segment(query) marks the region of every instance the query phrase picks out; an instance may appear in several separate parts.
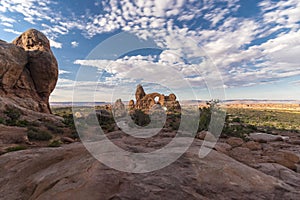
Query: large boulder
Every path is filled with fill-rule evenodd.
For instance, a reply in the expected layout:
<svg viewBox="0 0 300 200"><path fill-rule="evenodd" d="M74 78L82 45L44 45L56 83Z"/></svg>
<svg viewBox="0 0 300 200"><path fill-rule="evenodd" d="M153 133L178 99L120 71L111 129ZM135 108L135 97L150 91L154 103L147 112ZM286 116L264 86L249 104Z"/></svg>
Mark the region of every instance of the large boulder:
<svg viewBox="0 0 300 200"><path fill-rule="evenodd" d="M49 96L54 89L58 78L58 65L56 59L51 50L49 41L44 34L34 29L30 29L22 34L10 44L0 40L0 93L1 97L11 99L16 104L22 107L39 112L47 113L51 113L49 105Z"/></svg>

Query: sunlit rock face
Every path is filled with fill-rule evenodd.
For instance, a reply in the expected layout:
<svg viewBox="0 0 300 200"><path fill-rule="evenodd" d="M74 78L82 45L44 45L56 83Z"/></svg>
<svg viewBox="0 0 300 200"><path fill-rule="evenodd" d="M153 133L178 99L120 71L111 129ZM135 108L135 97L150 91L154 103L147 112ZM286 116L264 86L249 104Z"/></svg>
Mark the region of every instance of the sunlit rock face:
<svg viewBox="0 0 300 200"><path fill-rule="evenodd" d="M34 29L30 29L22 34L11 43L0 40L0 94L1 98L7 98L17 105L34 111L46 113L51 113L49 105L49 97L56 85L58 78L58 66L57 61L51 50L49 41L44 34Z"/></svg>
<svg viewBox="0 0 300 200"><path fill-rule="evenodd" d="M171 94L167 96L164 95L159 93L154 93L146 94L142 86L138 84L135 95L136 97L136 101L135 105L133 100L130 100L129 105L128 105L130 109L136 108L134 109L140 109L145 111L149 111L153 106L158 104L164 107L168 110L180 110L180 105L178 101L176 100L177 98L175 94Z"/></svg>

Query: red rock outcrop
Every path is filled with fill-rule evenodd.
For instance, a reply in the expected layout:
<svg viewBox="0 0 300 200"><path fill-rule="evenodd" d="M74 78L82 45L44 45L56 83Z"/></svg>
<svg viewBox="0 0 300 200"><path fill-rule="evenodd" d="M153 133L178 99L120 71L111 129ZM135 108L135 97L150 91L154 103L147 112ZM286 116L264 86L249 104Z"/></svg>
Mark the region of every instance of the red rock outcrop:
<svg viewBox="0 0 300 200"><path fill-rule="evenodd" d="M134 106L134 101L132 100L130 100L129 107L131 109L135 108L136 109L140 109L146 111L150 110L152 106L158 104L165 107L169 110L175 111L174 110L180 111L180 105L178 101L176 100L177 98L175 94L171 94L168 96L158 93L154 93L146 94L144 91L143 87L140 85L137 86L135 97L136 95L136 103Z"/></svg>
<svg viewBox="0 0 300 200"><path fill-rule="evenodd" d="M34 29L30 29L22 34L11 43L0 41L0 96L3 98L9 98L14 104L34 111L46 113L51 113L49 105L49 96L54 89L58 78L58 66L57 61L51 50L49 41L44 34Z"/></svg>

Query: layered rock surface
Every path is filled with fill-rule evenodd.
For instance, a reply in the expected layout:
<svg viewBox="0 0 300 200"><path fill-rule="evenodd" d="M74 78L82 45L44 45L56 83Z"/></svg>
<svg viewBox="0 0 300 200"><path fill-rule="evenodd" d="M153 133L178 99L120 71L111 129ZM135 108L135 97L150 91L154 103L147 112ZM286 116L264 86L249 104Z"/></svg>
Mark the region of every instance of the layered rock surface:
<svg viewBox="0 0 300 200"><path fill-rule="evenodd" d="M0 199L97 199L298 199L300 195L298 189L294 182L288 184L279 179L283 177L271 176L274 172L264 165L260 165L262 170L271 175L269 175L247 166L223 154L213 150L203 160L198 157L199 148L202 142L198 140L193 143L189 150L178 160L164 169L144 174L134 174L117 171L107 167L92 157L80 143L70 145L55 149L47 148L35 149L9 153L1 156L0 163L0 186ZM129 149L131 145L136 145L128 137L124 138L114 139L114 142L121 144L122 148ZM291 172L286 170L287 174L283 178L291 177L298 178ZM139 143L140 148L148 148L146 144ZM159 142L163 142L167 138L162 138Z"/></svg>
<svg viewBox="0 0 300 200"><path fill-rule="evenodd" d="M51 113L49 106L49 96L54 89L58 78L58 66L57 61L51 50L49 41L44 34L34 29L30 29L22 34L11 43L0 41L0 95L2 99L8 99L15 104L24 108L27 108L34 111L46 113Z"/></svg>

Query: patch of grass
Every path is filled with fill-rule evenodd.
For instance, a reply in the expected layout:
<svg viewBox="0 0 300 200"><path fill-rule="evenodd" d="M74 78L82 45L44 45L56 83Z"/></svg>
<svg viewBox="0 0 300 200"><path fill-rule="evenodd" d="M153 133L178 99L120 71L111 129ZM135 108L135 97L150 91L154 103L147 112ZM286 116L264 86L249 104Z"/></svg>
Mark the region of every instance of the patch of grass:
<svg viewBox="0 0 300 200"><path fill-rule="evenodd" d="M291 111L285 110L272 110L252 109L234 108L230 108L226 110L230 115L234 116L250 126L257 127L264 127L267 129L271 130L278 129L276 130L300 131L300 112Z"/></svg>
<svg viewBox="0 0 300 200"><path fill-rule="evenodd" d="M19 146L9 147L5 150L8 152L11 152L23 150L27 149L27 147L25 146L17 145Z"/></svg>

